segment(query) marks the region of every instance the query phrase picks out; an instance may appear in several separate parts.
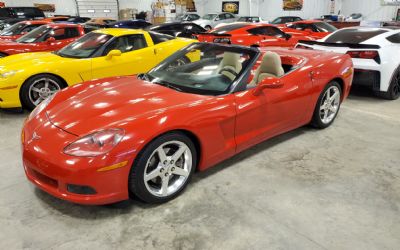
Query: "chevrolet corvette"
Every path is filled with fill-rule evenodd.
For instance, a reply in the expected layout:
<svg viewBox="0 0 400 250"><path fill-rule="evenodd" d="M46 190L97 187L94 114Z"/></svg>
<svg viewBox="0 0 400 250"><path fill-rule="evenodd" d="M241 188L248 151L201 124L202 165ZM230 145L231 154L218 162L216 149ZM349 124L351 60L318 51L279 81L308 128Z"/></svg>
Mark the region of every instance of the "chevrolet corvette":
<svg viewBox="0 0 400 250"><path fill-rule="evenodd" d="M38 187L56 197L77 203L88 204L106 204L128 199L131 194L149 203L165 202L174 198L184 190L195 170L204 170L262 141L310 123L319 128L325 128L331 125L337 116L341 103L348 95L353 75L352 60L346 55L297 49L272 48L268 50L232 45L194 43L175 53L145 74L96 80L76 85L60 91L40 104L28 117L22 131L23 165L28 179ZM191 58L191 62L181 65L177 62Z"/></svg>
<svg viewBox="0 0 400 250"><path fill-rule="evenodd" d="M195 36L202 42L209 42L242 45L256 47L276 46L281 47L293 47L297 44L299 40L314 40L313 38L300 34L294 34L292 35L284 32L279 28L273 25L267 24L245 23L235 23L221 26L207 33L203 33Z"/></svg>
<svg viewBox="0 0 400 250"><path fill-rule="evenodd" d="M5 29L0 32L0 40L5 41L5 40L10 41L11 41L15 40L28 33L34 29L42 25L44 25L50 23L50 21L42 20L33 20L29 21L22 21L15 24Z"/></svg>
<svg viewBox="0 0 400 250"><path fill-rule="evenodd" d="M122 29L104 29L92 32L56 52L28 53L9 56L1 59L0 76L0 108L16 108L23 107L31 110L42 101L62 88L93 79L114 76L132 75L146 72L177 50L178 50L195 41L190 39L182 38L176 38L166 35L138 30ZM186 58L181 64L187 62L190 58Z"/></svg>
<svg viewBox="0 0 400 250"><path fill-rule="evenodd" d="M22 36L14 41L0 41L0 58L15 54L32 52L55 51L69 44L85 34L89 31L85 29L84 30L83 26L74 24L61 24L49 23L49 24L41 26L37 28Z"/></svg>
<svg viewBox="0 0 400 250"><path fill-rule="evenodd" d="M337 30L337 28L329 24L329 23L317 20L304 20L300 21L291 23L288 23L282 26L280 26L283 31L292 35L296 35L301 36L301 35L310 37L314 39L314 40L321 39L328 35Z"/></svg>

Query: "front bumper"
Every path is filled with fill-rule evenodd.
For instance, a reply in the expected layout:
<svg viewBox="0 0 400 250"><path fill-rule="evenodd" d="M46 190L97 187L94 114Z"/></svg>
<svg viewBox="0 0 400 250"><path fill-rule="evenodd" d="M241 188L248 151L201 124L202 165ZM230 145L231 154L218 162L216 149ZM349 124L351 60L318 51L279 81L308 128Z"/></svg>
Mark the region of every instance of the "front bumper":
<svg viewBox="0 0 400 250"><path fill-rule="evenodd" d="M70 134L56 127L40 116L34 120L40 120L44 123L38 126L36 122L31 122L34 124L24 125L22 140L23 164L26 175L29 180L41 189L50 194L61 199L76 203L82 204L95 205L108 204L128 199L129 198L128 185L128 178L133 159L129 160L109 154L98 157L75 157L66 155L62 151L65 146L77 139L75 135ZM124 166L107 171L97 171L102 168L122 162L126 162Z"/></svg>
<svg viewBox="0 0 400 250"><path fill-rule="evenodd" d="M20 101L19 94L19 86L15 85L10 85L12 86L0 86L0 108L18 108L22 106Z"/></svg>

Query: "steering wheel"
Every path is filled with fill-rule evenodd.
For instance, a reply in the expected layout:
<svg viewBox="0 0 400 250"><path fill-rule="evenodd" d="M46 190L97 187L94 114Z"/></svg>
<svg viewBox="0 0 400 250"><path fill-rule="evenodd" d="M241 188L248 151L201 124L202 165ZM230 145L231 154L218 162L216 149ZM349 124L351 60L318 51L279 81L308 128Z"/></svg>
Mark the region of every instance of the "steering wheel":
<svg viewBox="0 0 400 250"><path fill-rule="evenodd" d="M238 73L234 70L233 69L224 67L225 68L223 68L217 72L220 74L225 71L235 76L235 79L238 75Z"/></svg>

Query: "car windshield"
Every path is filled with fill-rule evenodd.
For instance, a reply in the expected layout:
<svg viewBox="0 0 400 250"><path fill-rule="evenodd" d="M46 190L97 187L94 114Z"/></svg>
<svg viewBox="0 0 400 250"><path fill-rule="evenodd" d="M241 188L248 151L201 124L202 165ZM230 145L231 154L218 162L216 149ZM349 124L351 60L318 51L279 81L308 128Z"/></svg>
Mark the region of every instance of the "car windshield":
<svg viewBox="0 0 400 250"><path fill-rule="evenodd" d="M67 46L55 53L61 57L78 58L89 58L108 41L114 36L98 33L89 33Z"/></svg>
<svg viewBox="0 0 400 250"><path fill-rule="evenodd" d="M20 34L23 29L28 25L24 23L17 23L7 28L0 32L0 36L11 36Z"/></svg>
<svg viewBox="0 0 400 250"><path fill-rule="evenodd" d="M320 32L333 32L337 30L337 28L325 22L318 22L314 23L314 24Z"/></svg>
<svg viewBox="0 0 400 250"><path fill-rule="evenodd" d="M238 20L238 22L257 22L260 20L256 17L240 17Z"/></svg>
<svg viewBox="0 0 400 250"><path fill-rule="evenodd" d="M22 43L28 43L41 42L45 41L48 36L48 34L51 34L51 32L54 32L53 28L46 26L40 26L32 31L16 40L17 42Z"/></svg>
<svg viewBox="0 0 400 250"><path fill-rule="evenodd" d="M339 30L337 31L327 38L325 42L332 43L344 43L357 44L363 42L383 33L387 32L386 30L378 29L361 29L355 28L353 29L347 29Z"/></svg>
<svg viewBox="0 0 400 250"><path fill-rule="evenodd" d="M158 84L180 91L190 93L205 95L221 95L229 92L233 83L237 80L247 71L250 64L254 61L258 54L256 50L249 48L240 48L215 44L195 43L177 52L142 77L156 84Z"/></svg>
<svg viewBox="0 0 400 250"><path fill-rule="evenodd" d="M203 16L202 19L209 20L213 20L217 15L218 14L207 14Z"/></svg>

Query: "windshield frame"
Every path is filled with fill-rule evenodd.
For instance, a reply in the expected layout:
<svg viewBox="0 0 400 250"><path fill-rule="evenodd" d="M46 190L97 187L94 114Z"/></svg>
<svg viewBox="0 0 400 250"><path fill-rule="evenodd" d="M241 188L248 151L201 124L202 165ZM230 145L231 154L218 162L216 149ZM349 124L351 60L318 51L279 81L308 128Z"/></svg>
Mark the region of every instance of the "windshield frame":
<svg viewBox="0 0 400 250"><path fill-rule="evenodd" d="M146 75L151 83L156 77L152 75L161 68L163 68L173 61L185 55L198 46L213 47L223 49L227 51L232 51L240 53L247 53L253 57L241 71L237 78L235 79L225 91L202 90L180 85L163 80L160 85L164 86L168 85L172 86L172 89L180 89L180 91L185 93L201 95L210 96L220 96L242 91L246 89L247 81L251 73L251 70L254 66L262 53L256 48L249 47L245 47L237 45L213 44L201 42L196 42L198 43L193 43L185 47L171 55L149 71ZM152 82L156 84L156 82Z"/></svg>

